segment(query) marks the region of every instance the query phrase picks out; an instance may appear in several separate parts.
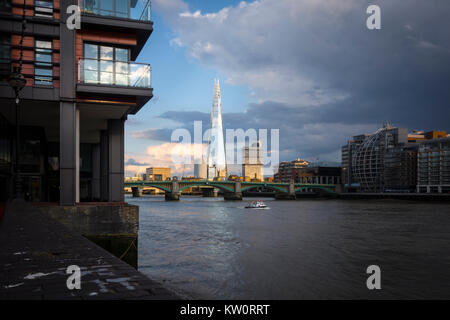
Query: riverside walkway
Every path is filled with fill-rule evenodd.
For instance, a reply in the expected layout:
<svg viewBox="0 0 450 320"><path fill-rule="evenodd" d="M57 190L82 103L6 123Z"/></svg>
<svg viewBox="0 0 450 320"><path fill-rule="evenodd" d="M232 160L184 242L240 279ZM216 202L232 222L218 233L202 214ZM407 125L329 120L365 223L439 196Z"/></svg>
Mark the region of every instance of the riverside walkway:
<svg viewBox="0 0 450 320"><path fill-rule="evenodd" d="M151 280L127 264L83 237L71 231L45 214L26 203L10 203L6 208L3 218L0 222L0 300L27 299L25 300L68 299L82 300L89 299L156 300L167 299L180 299L177 295L166 289L156 282ZM69 265L78 265L81 270L81 289L69 290L66 284L68 277L72 274L65 274Z"/></svg>

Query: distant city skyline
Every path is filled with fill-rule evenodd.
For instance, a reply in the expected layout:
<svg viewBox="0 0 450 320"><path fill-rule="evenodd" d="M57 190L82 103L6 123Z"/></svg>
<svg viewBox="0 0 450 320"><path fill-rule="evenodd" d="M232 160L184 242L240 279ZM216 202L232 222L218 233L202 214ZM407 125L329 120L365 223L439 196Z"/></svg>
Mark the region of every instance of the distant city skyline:
<svg viewBox="0 0 450 320"><path fill-rule="evenodd" d="M213 78L222 78L223 111L224 128L280 128L280 161L291 160L299 157L309 160L340 161L340 147L349 137L362 132L374 132L387 119L395 126L421 130L450 130L449 118L450 48L448 43L450 7L446 1L435 0L433 6L418 0L380 3L383 24L381 30L370 31L365 27L366 9L372 1L289 1L209 1L153 0L152 5L152 18L155 22L155 31L139 58L152 64L152 81L155 96L137 116L130 116L126 126L126 175L143 171L146 162L152 165L168 164L170 134L174 128L183 127L191 130L194 120L208 121ZM182 172L183 167L173 169Z"/></svg>

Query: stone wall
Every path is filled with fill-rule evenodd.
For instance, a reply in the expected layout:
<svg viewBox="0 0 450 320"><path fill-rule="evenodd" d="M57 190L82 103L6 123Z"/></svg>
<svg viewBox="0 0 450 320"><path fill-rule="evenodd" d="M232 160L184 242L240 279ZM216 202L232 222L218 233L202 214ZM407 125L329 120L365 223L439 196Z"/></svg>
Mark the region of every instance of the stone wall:
<svg viewBox="0 0 450 320"><path fill-rule="evenodd" d="M137 241L139 225L139 207L134 205L124 204L100 204L69 206L43 206L39 209L44 212L70 229L82 235L129 264L137 268Z"/></svg>

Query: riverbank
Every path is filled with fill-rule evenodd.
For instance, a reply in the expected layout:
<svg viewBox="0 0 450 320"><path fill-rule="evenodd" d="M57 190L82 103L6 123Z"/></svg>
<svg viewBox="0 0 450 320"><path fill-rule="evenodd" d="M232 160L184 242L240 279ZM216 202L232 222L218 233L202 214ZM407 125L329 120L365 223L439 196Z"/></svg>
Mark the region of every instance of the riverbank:
<svg viewBox="0 0 450 320"><path fill-rule="evenodd" d="M416 193L342 193L338 195L338 199L349 200L359 200L382 199L410 200L419 201L450 201L450 194L446 194Z"/></svg>
<svg viewBox="0 0 450 320"><path fill-rule="evenodd" d="M51 218L46 214L26 203L9 203L6 208L0 227L0 299L4 300L27 299L37 300L70 299L78 300L93 299L150 300L157 299L179 299L177 295L168 290L100 247ZM81 289L69 290L66 284L67 279L71 275L66 273L67 268L72 265L80 266L81 272Z"/></svg>

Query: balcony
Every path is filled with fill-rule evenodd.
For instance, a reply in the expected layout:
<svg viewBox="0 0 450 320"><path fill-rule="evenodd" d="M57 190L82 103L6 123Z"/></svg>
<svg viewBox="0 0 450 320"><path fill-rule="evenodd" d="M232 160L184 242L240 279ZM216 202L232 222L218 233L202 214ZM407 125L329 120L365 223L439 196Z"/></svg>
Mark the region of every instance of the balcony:
<svg viewBox="0 0 450 320"><path fill-rule="evenodd" d="M131 53L132 60L135 60L153 31L153 22L150 20L151 16L151 4L149 0L79 0L82 15L81 18L82 29L90 29L114 32L129 33L136 37L136 46L133 46Z"/></svg>
<svg viewBox="0 0 450 320"><path fill-rule="evenodd" d="M149 0L80 0L80 4L81 12L86 14L90 14L109 17L112 17L149 22L151 15L151 6Z"/></svg>
<svg viewBox="0 0 450 320"><path fill-rule="evenodd" d="M78 69L78 74L77 93L107 100L105 97L110 97L132 99L136 99L135 107L131 111L134 115L153 95L151 85L151 68L149 64L120 61L83 58L79 60Z"/></svg>

